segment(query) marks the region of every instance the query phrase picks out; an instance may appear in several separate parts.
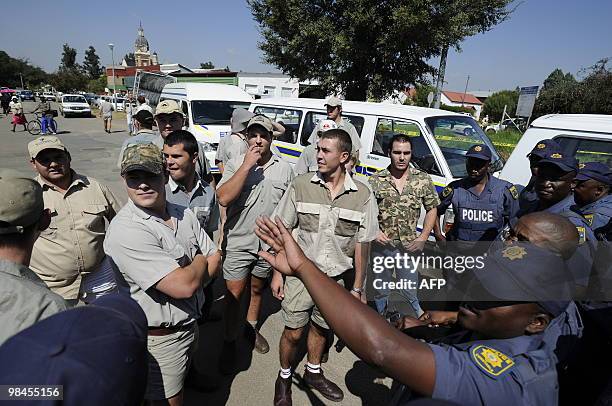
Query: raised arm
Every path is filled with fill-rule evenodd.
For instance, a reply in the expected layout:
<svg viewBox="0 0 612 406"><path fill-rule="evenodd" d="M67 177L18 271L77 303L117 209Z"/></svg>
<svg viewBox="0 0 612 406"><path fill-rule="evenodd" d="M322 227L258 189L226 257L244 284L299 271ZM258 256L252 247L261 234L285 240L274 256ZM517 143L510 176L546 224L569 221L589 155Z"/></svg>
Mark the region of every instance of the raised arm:
<svg viewBox="0 0 612 406"><path fill-rule="evenodd" d="M219 204L226 207L239 197L250 170L254 167L261 156L260 149L255 146L251 146L245 155L242 165L235 170L231 164L226 165L223 177L216 191Z"/></svg>

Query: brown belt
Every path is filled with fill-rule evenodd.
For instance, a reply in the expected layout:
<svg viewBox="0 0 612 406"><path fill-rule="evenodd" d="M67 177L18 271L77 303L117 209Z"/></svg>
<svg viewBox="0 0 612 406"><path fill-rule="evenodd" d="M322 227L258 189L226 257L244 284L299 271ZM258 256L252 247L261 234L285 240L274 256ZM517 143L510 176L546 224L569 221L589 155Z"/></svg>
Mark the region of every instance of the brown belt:
<svg viewBox="0 0 612 406"><path fill-rule="evenodd" d="M165 327L148 327L148 336L163 336L175 333L181 331L185 331L189 330L193 327L193 323L189 323L191 324L177 326Z"/></svg>

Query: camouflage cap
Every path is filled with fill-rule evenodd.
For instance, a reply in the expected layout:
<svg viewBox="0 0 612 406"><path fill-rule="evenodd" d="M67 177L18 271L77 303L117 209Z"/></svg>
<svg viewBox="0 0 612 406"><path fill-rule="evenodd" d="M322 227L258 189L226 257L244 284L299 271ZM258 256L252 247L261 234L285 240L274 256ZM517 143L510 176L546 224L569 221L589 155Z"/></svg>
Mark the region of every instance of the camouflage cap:
<svg viewBox="0 0 612 406"><path fill-rule="evenodd" d="M179 113L182 117L184 114L180 108L177 102L173 100L164 100L159 102L155 110L155 116L162 114L168 114Z"/></svg>
<svg viewBox="0 0 612 406"><path fill-rule="evenodd" d="M37 182L30 178L24 176L18 172L8 169L0 169L0 235L5 234L22 234L25 228L35 223L40 217L44 209L44 205L41 186Z"/></svg>
<svg viewBox="0 0 612 406"><path fill-rule="evenodd" d="M54 149L61 150L67 152L66 148L59 138L55 136L41 136L28 143L28 151L31 158L34 159L42 151L46 149Z"/></svg>
<svg viewBox="0 0 612 406"><path fill-rule="evenodd" d="M141 143L139 144L132 144L125 149L122 159L121 166L121 175L124 175L126 172L136 170L143 170L157 175L162 173L164 168L162 153L160 149L155 144L149 143Z"/></svg>
<svg viewBox="0 0 612 406"><path fill-rule="evenodd" d="M267 117L263 115L256 115L248 122L247 129L251 128L253 126L258 125L262 127L272 134L273 130L273 125L271 120Z"/></svg>

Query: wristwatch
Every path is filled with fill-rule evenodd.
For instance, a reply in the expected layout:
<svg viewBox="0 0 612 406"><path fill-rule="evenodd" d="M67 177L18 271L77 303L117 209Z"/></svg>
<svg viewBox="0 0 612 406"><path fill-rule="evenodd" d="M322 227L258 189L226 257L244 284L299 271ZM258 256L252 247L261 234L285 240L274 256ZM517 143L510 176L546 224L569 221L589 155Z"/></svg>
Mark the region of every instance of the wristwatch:
<svg viewBox="0 0 612 406"><path fill-rule="evenodd" d="M362 288L356 288L354 287L350 290L352 291L359 294L363 293L364 289Z"/></svg>

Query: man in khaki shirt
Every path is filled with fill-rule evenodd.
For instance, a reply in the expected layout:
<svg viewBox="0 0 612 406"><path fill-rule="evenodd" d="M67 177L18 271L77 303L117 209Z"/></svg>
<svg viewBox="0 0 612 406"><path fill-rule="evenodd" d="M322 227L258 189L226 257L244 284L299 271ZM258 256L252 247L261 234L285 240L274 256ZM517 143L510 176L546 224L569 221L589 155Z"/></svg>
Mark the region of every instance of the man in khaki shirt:
<svg viewBox="0 0 612 406"><path fill-rule="evenodd" d="M279 216L286 226L293 231L298 243L307 256L317 265L320 270L340 283L345 272L355 268L355 279L351 292L359 300L363 291L363 281L365 273L365 264L360 254L365 248L364 244L376 239L378 231L377 210L375 198L367 186L346 174L345 165L350 158L352 145L349 134L341 129L331 129L321 134L317 147L318 172L304 174L296 177L275 211L274 216ZM285 325L279 346L281 369L275 387L275 404L291 404L291 368L303 330L309 321L307 366L303 377L305 382L329 400L341 402L344 393L336 384L325 378L320 367L329 328L301 281L294 277L287 277L283 286L282 275L275 270L271 286L274 296L282 300L282 314Z"/></svg>
<svg viewBox="0 0 612 406"><path fill-rule="evenodd" d="M39 175L35 178L42 187L45 206L51 213L51 223L35 243L30 266L50 288L74 305L78 301L83 278L96 278L96 283L91 292L82 292L81 298L87 301L86 294L95 295L114 290L115 286L111 268L105 266L101 268L102 275L94 272L100 268L104 255L102 244L104 240L107 222L111 221L120 208L118 201L107 187L94 179L76 173L70 168L71 157L63 143L56 136L42 136L27 144L32 167Z"/></svg>
<svg viewBox="0 0 612 406"><path fill-rule="evenodd" d="M261 302L263 288L270 273L270 267L266 262L258 258L258 253L263 248L254 232L256 218L262 215L271 215L293 178L293 172L289 164L271 152L270 148L273 136L273 124L269 118L260 115L252 118L247 127L247 137L249 148L246 154L228 161L217 190L218 202L227 209L227 218L224 224L224 240L222 245L224 253L223 275L227 285L224 348L221 362L222 372L232 373L236 354L235 342L244 321L244 314L240 313L240 300L249 283L251 298L246 319L255 331L246 330L255 334L255 350L261 353L269 352L269 346L266 340L256 329Z"/></svg>

